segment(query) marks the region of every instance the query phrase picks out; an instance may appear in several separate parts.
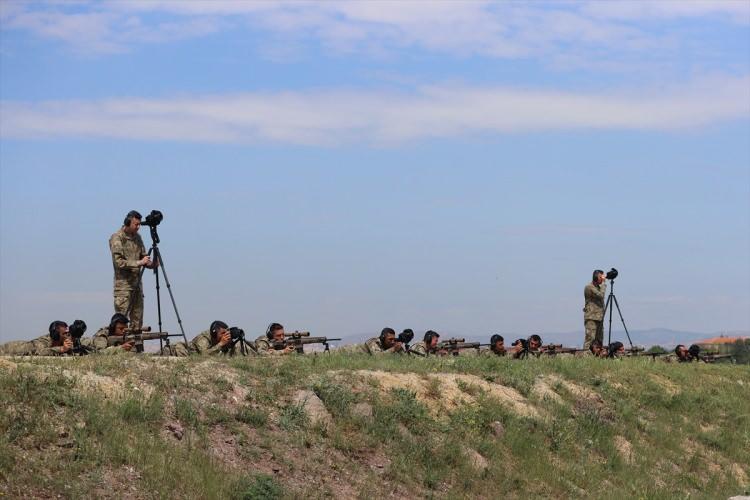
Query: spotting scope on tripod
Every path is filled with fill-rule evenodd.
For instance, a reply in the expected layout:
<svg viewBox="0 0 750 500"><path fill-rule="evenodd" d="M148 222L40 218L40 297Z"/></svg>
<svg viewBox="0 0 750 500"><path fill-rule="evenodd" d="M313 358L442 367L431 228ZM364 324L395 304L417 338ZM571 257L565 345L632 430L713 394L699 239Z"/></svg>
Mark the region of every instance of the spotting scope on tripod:
<svg viewBox="0 0 750 500"><path fill-rule="evenodd" d="M607 272L605 276L610 282L610 293L606 301L604 309L604 317L606 317L607 312L609 309L609 319L608 340L607 345L611 344L612 323L613 309L616 308L632 350L633 344L624 320L617 298L614 293L614 280L618 277L619 273L616 268L611 268L611 270Z"/></svg>
<svg viewBox="0 0 750 500"><path fill-rule="evenodd" d="M160 294L160 281L159 270L161 270L181 332L184 341L187 345L187 340L183 326L167 274L165 269L163 256L158 246L160 241L157 228L163 219L163 213L157 210L152 210L141 224L149 227L152 241L152 245L147 254L153 259L155 264L153 268L155 279L159 332L163 331L162 324L162 314ZM169 337L164 338L160 338L160 350L163 354L166 342L167 351L169 349ZM144 267L141 271L141 278L145 269Z"/></svg>

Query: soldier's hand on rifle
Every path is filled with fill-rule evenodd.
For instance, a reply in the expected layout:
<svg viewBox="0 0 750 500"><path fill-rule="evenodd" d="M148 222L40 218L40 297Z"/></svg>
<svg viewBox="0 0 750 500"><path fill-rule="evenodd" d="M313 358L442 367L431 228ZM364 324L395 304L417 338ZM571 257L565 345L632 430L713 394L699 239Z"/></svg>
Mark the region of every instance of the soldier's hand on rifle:
<svg viewBox="0 0 750 500"><path fill-rule="evenodd" d="M403 343L400 342L396 342L393 347L394 352L398 352L404 350Z"/></svg>
<svg viewBox="0 0 750 500"><path fill-rule="evenodd" d="M223 331L225 332L219 334L219 338L218 343L219 346L223 347L230 343L231 341L231 333L227 330Z"/></svg>
<svg viewBox="0 0 750 500"><path fill-rule="evenodd" d="M66 353L72 349L73 347L73 342L70 336L66 336L63 341L63 345L61 347L61 353Z"/></svg>
<svg viewBox="0 0 750 500"><path fill-rule="evenodd" d="M149 256L147 256L149 255L145 256L139 261L138 262L139 265L146 267L151 267L152 262Z"/></svg>
<svg viewBox="0 0 750 500"><path fill-rule="evenodd" d="M123 343L120 347L126 351L130 351L134 346L135 345L135 341L131 340L130 341Z"/></svg>
<svg viewBox="0 0 750 500"><path fill-rule="evenodd" d="M283 350L282 349L283 354L290 354L294 352L295 352L296 349L294 345L290 344L286 346L285 346Z"/></svg>

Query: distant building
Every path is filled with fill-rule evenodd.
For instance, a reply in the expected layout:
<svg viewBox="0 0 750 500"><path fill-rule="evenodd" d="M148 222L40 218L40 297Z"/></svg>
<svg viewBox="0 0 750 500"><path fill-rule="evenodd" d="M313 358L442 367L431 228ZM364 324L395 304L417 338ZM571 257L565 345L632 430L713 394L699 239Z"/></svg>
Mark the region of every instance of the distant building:
<svg viewBox="0 0 750 500"><path fill-rule="evenodd" d="M735 342L750 339L750 337L744 336L729 336L719 335L721 336L695 341L692 343L699 345L702 351L707 352L730 353L732 346Z"/></svg>

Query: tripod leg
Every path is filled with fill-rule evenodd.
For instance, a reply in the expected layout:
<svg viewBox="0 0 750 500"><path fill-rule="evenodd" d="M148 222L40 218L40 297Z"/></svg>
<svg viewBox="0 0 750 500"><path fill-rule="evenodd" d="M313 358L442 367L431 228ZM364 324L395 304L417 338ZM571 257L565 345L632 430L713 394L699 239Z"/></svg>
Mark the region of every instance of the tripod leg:
<svg viewBox="0 0 750 500"><path fill-rule="evenodd" d="M607 347L611 343L612 321L612 300L614 296L613 294L610 294L607 299L604 310L604 314L603 318L605 318L608 310L609 312L609 325L608 338Z"/></svg>
<svg viewBox="0 0 750 500"><path fill-rule="evenodd" d="M162 255L158 247L155 247L155 256L158 260L158 265L161 269L167 289L169 293L170 297L181 332L186 345L187 345L187 339L184 330L181 318L179 314L178 310L167 274L165 269L164 262ZM157 286L157 296L158 294L158 284ZM157 279L157 285L158 283L158 277Z"/></svg>
<svg viewBox="0 0 750 500"><path fill-rule="evenodd" d="M627 328L625 324L623 316L618 302L616 296L612 295L614 299L614 303L618 311L618 313L626 333L631 349L633 348L633 344Z"/></svg>

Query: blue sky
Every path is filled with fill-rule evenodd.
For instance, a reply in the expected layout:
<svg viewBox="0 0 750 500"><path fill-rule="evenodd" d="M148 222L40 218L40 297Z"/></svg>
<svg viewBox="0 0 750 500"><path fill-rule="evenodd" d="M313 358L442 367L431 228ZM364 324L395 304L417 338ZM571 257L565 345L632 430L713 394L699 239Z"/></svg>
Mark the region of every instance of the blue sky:
<svg viewBox="0 0 750 500"><path fill-rule="evenodd" d="M594 268L618 267L617 293L630 329L660 327L708 332L750 329L750 6L747 2L584 2L574 3L396 2L190 2L2 2L0 11L0 341L38 336L53 319L83 318L93 330L111 316L111 263L106 241L129 209L164 211L161 248L188 336L220 318L260 335L270 321L333 336L358 335L388 326L477 336L581 330L582 289ZM156 324L152 276L146 276L146 323ZM165 328L178 328L167 308Z"/></svg>

